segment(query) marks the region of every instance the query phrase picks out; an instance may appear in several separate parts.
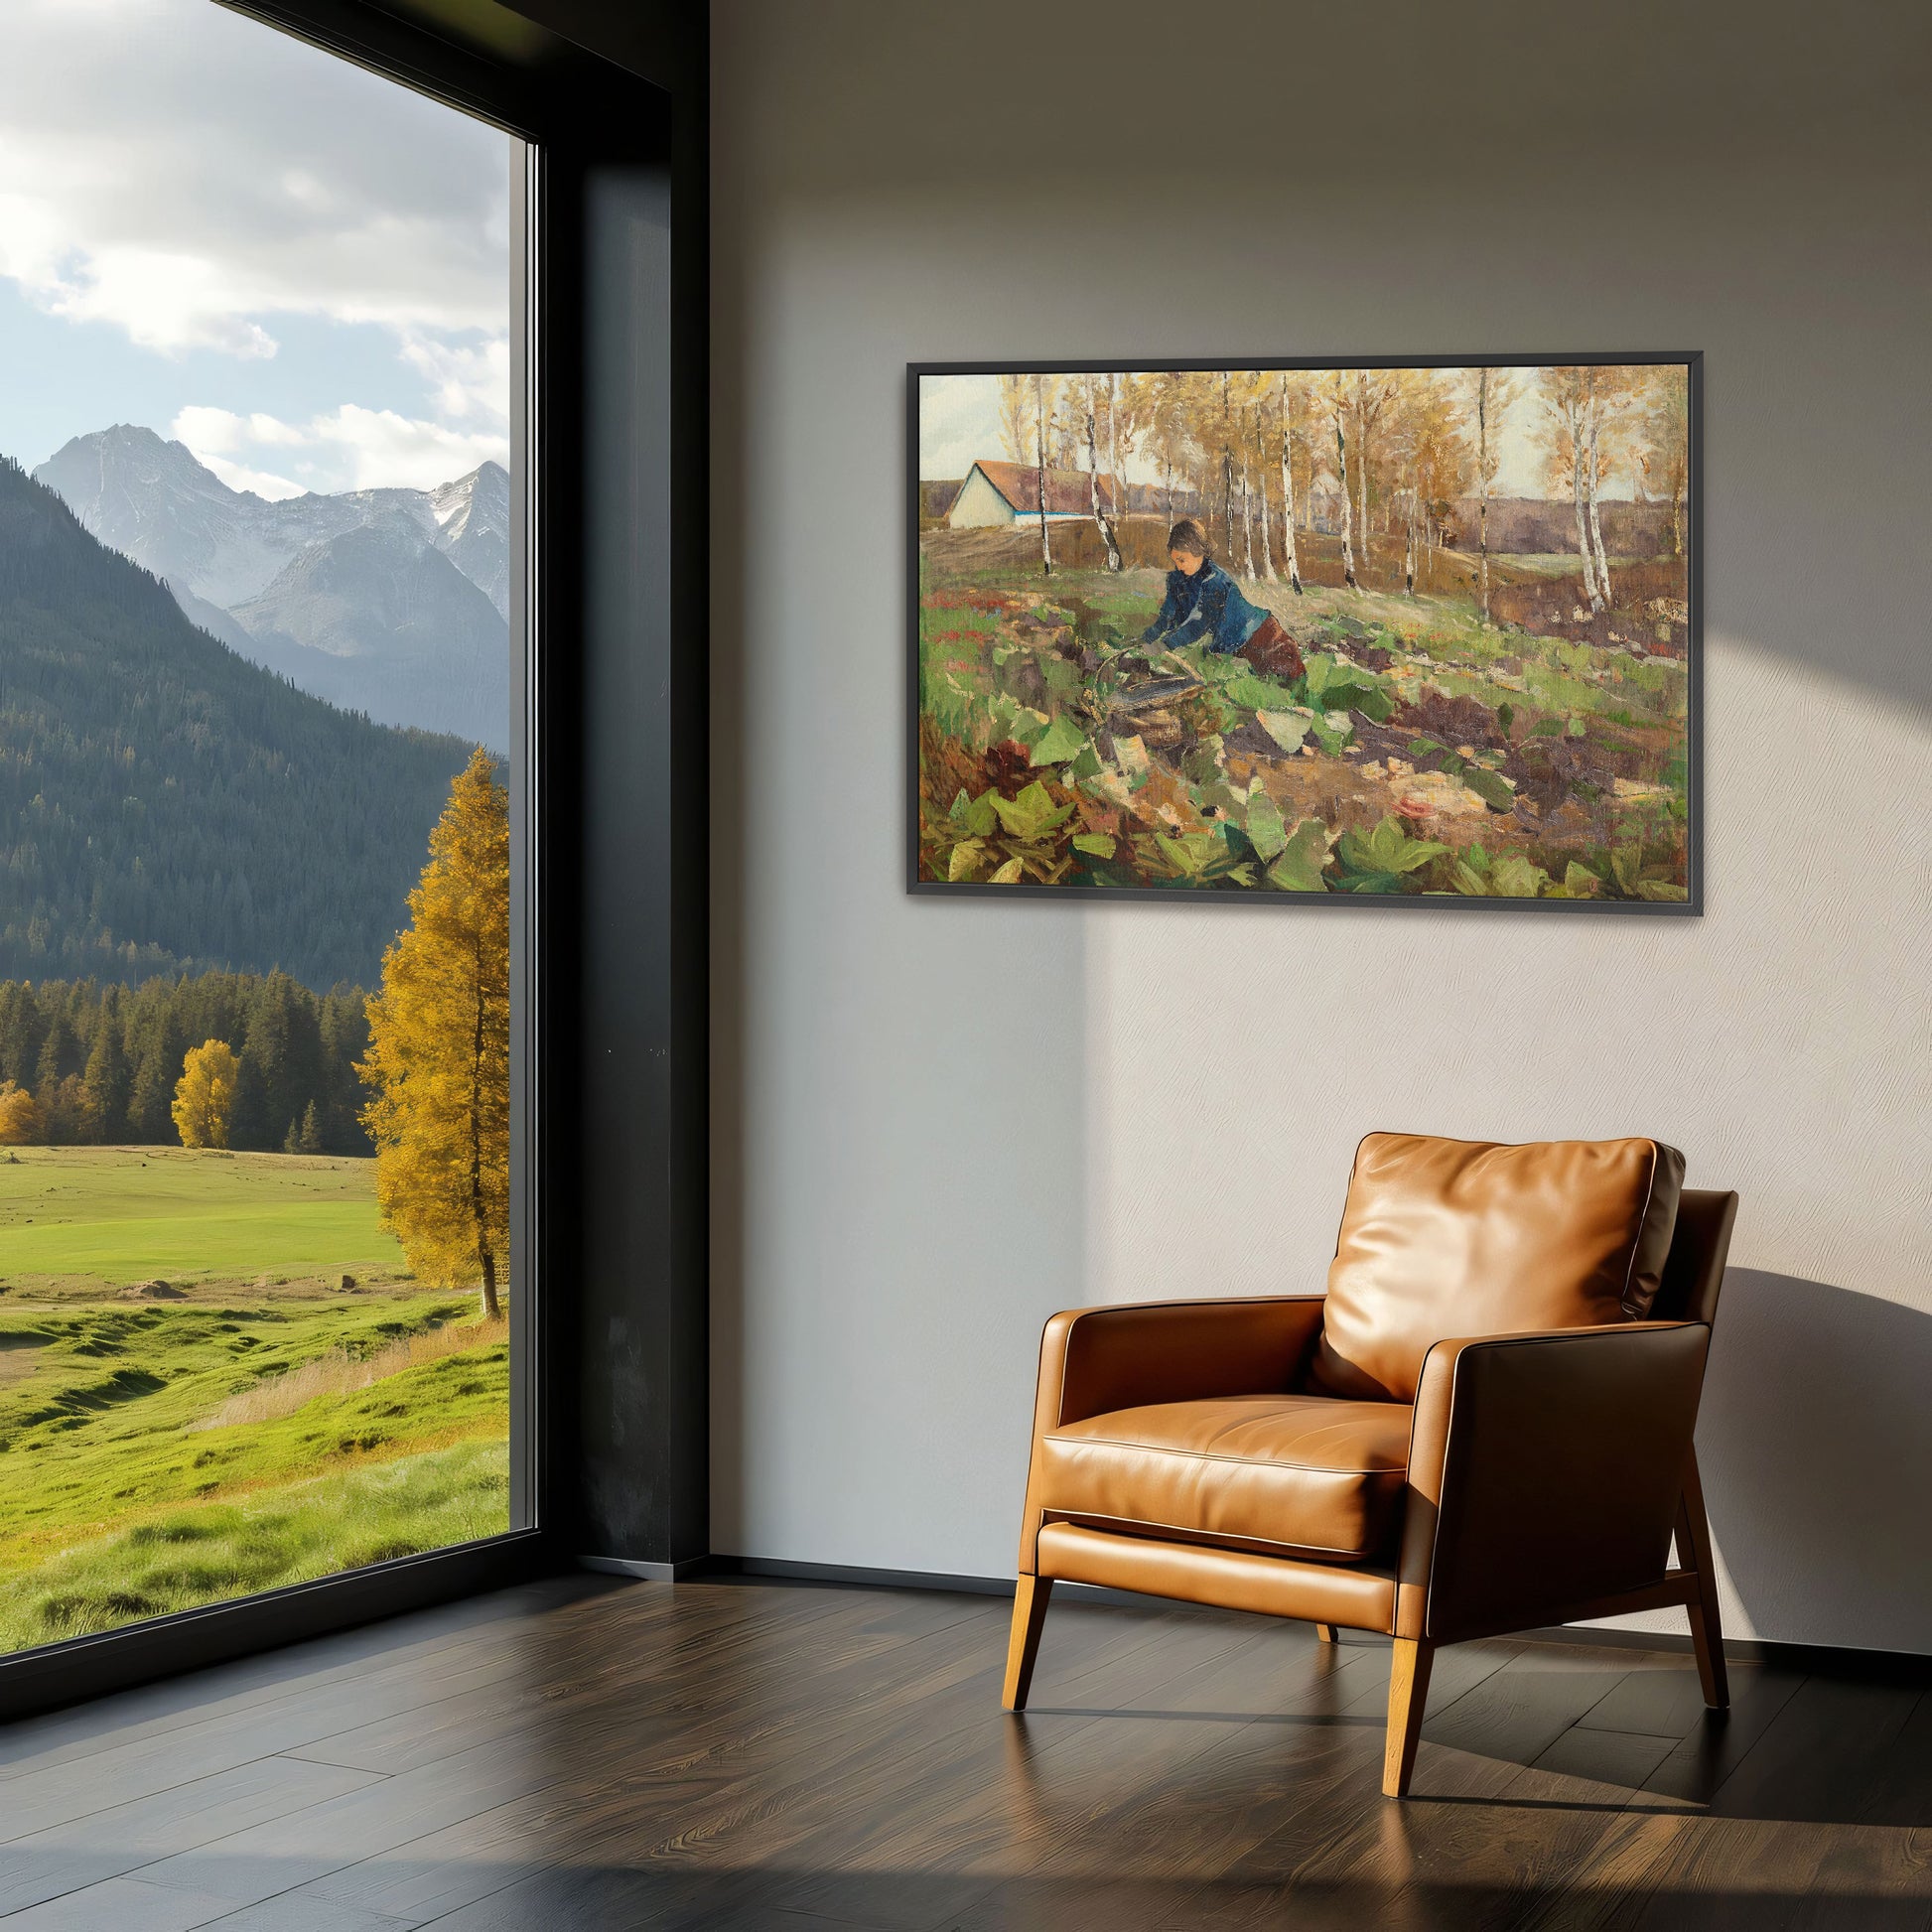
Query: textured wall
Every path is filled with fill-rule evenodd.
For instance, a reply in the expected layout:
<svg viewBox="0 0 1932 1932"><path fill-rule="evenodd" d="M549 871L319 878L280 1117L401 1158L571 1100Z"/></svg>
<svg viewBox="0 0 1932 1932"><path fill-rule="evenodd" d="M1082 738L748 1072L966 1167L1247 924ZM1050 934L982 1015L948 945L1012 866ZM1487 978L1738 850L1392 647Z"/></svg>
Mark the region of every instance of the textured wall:
<svg viewBox="0 0 1932 1932"><path fill-rule="evenodd" d="M1686 1150L1693 1183L1738 1187L1743 1204L1700 1439L1736 1634L1932 1649L1932 1286L1928 1286L1925 453L1932 431L1925 366L1928 37L1914 9L1852 7L1815 26L1797 8L1442 9L983 3L969 8L717 0L714 9L714 1549L756 1556L959 1573L1011 1572L1038 1325L1052 1309L1094 1301L1319 1286L1356 1138L1381 1125L1501 1139L1652 1132ZM906 359L1645 348L1708 352L1708 915L1697 922L1213 906L942 903L902 894L902 366Z"/></svg>

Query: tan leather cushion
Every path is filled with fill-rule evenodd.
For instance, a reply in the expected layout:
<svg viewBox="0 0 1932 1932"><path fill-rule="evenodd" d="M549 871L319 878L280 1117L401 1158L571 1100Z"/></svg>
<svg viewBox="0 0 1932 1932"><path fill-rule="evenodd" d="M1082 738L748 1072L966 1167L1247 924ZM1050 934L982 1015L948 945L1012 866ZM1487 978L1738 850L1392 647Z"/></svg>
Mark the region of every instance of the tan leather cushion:
<svg viewBox="0 0 1932 1932"><path fill-rule="evenodd" d="M1594 1325L1645 1314L1656 1293L1671 1238L1685 1164L1678 1151L1646 1139L1502 1145L1373 1133L1359 1147L1329 1277L1323 1324L1307 1379L1311 1390L1336 1397L1414 1402L1425 1352L1437 1340L1537 1329Z"/></svg>
<svg viewBox="0 0 1932 1932"><path fill-rule="evenodd" d="M1060 1426L1040 1438L1038 1507L1045 1512L1102 1525L1357 1562L1391 1545L1403 1495L1411 1426L1408 1407L1276 1393L1207 1399L1127 1409Z"/></svg>

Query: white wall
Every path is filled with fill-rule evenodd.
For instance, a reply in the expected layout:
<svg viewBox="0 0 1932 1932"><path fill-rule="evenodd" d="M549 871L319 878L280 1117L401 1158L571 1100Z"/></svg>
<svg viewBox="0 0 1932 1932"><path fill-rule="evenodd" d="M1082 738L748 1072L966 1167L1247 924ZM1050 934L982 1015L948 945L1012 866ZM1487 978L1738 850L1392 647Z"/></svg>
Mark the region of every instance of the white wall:
<svg viewBox="0 0 1932 1932"><path fill-rule="evenodd" d="M1685 1149L1693 1184L1736 1186L1744 1198L1700 1433L1734 1634L1932 1649L1932 1285L1928 1284L1925 451L1931 443L1924 29L1910 8L1782 9L1322 8L992 0L960 10L870 0L714 0L716 1070L713 1548L743 1555L952 1573L1012 1573L1038 1325L1054 1308L1113 1299L1318 1287L1354 1144L1374 1126L1509 1139L1649 1132ZM1268 906L947 903L903 894L903 366L905 360L1702 348L1708 354L1708 915L1694 922Z"/></svg>

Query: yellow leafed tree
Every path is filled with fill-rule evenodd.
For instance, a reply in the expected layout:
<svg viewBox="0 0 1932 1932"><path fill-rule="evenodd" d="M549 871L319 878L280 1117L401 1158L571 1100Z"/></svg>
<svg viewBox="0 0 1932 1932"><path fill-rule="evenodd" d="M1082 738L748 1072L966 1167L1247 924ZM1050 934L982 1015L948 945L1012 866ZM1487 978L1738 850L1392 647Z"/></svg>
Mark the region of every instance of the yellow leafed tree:
<svg viewBox="0 0 1932 1932"><path fill-rule="evenodd" d="M41 1124L40 1111L32 1093L20 1087L12 1079L0 1083L0 1146L16 1146L33 1144L39 1137Z"/></svg>
<svg viewBox="0 0 1932 1932"><path fill-rule="evenodd" d="M484 1317L499 1313L498 1283L507 1266L509 1172L509 800L481 748L452 785L450 800L430 839L430 859L408 901L413 924L386 949L380 991L368 1000L369 1049L357 1069L373 1096L361 1114L376 1148L376 1193L385 1224L397 1235L418 1278L437 1283L480 1280Z"/></svg>
<svg viewBox="0 0 1932 1932"><path fill-rule="evenodd" d="M171 1111L184 1147L226 1149L236 1090L238 1060L227 1042L210 1038L200 1047L188 1049Z"/></svg>

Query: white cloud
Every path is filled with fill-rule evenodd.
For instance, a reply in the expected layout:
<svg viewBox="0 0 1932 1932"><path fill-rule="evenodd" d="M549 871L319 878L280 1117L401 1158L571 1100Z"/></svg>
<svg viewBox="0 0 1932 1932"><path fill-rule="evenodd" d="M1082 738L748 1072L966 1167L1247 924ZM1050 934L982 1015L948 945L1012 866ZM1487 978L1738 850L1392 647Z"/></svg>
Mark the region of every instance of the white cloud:
<svg viewBox="0 0 1932 1932"><path fill-rule="evenodd" d="M327 492L382 486L432 487L473 471L484 461L509 462L508 436L498 428L457 429L443 423L345 403L303 424L292 424L258 412L245 417L223 409L194 404L177 413L169 433L232 487L277 499L312 489ZM266 456L273 468L258 467Z"/></svg>
<svg viewBox="0 0 1932 1932"><path fill-rule="evenodd" d="M240 459L241 453L262 445L286 446L304 441L300 431L260 413L246 418L221 408L194 405L180 410L169 431L232 488L276 499L299 494L308 486L276 472L259 469Z"/></svg>
<svg viewBox="0 0 1932 1932"><path fill-rule="evenodd" d="M508 452L509 137L206 0L5 0L7 56L0 68L0 272L48 315L119 329L131 343L175 361L199 351L259 363L299 340L302 353L279 362L271 385L290 421L189 403L176 414L174 433L231 485L274 497L305 490L439 483ZM385 410L334 401L358 385L332 373L332 353L307 325L372 325L391 334L398 360L425 388L420 406L407 403L410 379L384 384ZM84 352L76 342L77 393L84 390Z"/></svg>
<svg viewBox="0 0 1932 1932"><path fill-rule="evenodd" d="M201 456L205 452L231 454L246 444L297 446L310 440L303 430L266 413L256 412L246 416L218 407L192 405L183 408L174 419L172 434Z"/></svg>
<svg viewBox="0 0 1932 1932"><path fill-rule="evenodd" d="M248 426L246 418L225 409L197 405L183 408L177 415L172 426L172 436L188 446L206 464L213 454L228 455L237 448Z"/></svg>
<svg viewBox="0 0 1932 1932"><path fill-rule="evenodd" d="M118 324L137 344L169 352L202 346L246 356L273 354L276 316L308 315L388 325L402 335L502 328L506 306L508 137L203 0L10 0L0 96L0 270L56 315ZM74 113L76 68L83 73L86 113Z"/></svg>
<svg viewBox="0 0 1932 1932"><path fill-rule="evenodd" d="M253 412L246 419L246 434L249 440L261 446L300 445L310 440L303 431L267 413Z"/></svg>
<svg viewBox="0 0 1932 1932"><path fill-rule="evenodd" d="M393 411L370 410L349 402L311 425L317 440L338 450L353 465L354 479L348 488L390 483L426 488L461 476L488 459L507 466L509 455L508 436L491 431L463 432L439 423L406 418Z"/></svg>
<svg viewBox="0 0 1932 1932"><path fill-rule="evenodd" d="M128 245L104 245L51 274L19 276L47 311L75 322L102 321L121 326L135 344L169 353L192 347L212 348L247 359L265 359L277 353L277 342L260 323L234 311L239 292L224 287L221 266L193 256Z"/></svg>
<svg viewBox="0 0 1932 1932"><path fill-rule="evenodd" d="M303 494L312 486L273 473L254 469L227 459L210 456L203 459L211 471L233 490L253 493L270 500L278 500Z"/></svg>
<svg viewBox="0 0 1932 1932"><path fill-rule="evenodd" d="M509 400L509 346L506 337L496 336L475 345L417 336L406 336L402 345L402 356L430 382L438 406L445 415L459 420L476 417L506 423Z"/></svg>

